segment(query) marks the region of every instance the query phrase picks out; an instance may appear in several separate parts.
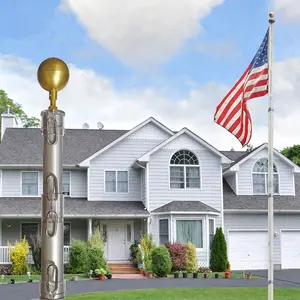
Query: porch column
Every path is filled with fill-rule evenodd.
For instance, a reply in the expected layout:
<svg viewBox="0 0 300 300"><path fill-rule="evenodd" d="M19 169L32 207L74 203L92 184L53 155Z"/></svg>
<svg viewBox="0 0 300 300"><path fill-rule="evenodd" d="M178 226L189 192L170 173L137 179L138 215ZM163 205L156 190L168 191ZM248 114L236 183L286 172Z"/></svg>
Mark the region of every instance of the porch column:
<svg viewBox="0 0 300 300"><path fill-rule="evenodd" d="M2 246L2 220L0 217L0 246Z"/></svg>
<svg viewBox="0 0 300 300"><path fill-rule="evenodd" d="M92 235L92 220L90 217L88 220L88 237L89 239Z"/></svg>

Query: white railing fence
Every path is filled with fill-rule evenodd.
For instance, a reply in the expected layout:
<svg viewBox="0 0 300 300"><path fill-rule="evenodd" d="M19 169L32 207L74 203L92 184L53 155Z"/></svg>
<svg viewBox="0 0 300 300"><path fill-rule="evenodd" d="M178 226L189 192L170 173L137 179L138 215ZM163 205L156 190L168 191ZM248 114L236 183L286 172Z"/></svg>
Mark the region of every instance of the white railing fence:
<svg viewBox="0 0 300 300"><path fill-rule="evenodd" d="M12 263L10 258L9 251L9 247L7 246L0 246L0 265L6 264L10 264ZM64 246L64 262L65 264L68 263L69 259L69 246ZM27 260L29 264L33 264L33 260L32 256L31 249L29 249L28 258ZM14 246L11 246L11 248L14 248Z"/></svg>

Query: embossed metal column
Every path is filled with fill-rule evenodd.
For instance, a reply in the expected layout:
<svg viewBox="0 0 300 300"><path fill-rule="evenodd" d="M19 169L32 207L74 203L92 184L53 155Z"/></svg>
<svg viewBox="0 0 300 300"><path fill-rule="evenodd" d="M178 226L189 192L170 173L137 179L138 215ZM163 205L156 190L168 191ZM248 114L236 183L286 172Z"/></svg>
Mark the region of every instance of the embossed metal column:
<svg viewBox="0 0 300 300"><path fill-rule="evenodd" d="M50 58L43 61L39 67L38 72L38 80L41 86L49 92L50 105L49 108L41 113L42 118L43 150L43 183L42 206L42 224L41 232L42 238L41 261L41 271L40 300L61 299L65 299L64 265L63 261L64 251L64 197L62 193L63 153L64 119L65 113L57 108L56 104L57 96L57 92L65 87L69 79L69 71L67 65L61 60L57 58Z"/></svg>

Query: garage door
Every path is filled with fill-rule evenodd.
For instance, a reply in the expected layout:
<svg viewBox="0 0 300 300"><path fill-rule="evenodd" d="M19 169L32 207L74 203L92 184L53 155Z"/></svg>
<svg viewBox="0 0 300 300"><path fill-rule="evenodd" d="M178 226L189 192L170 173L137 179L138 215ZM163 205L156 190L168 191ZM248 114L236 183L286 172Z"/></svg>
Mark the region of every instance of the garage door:
<svg viewBox="0 0 300 300"><path fill-rule="evenodd" d="M282 268L285 269L296 269L300 268L300 231L282 231L281 234L281 258Z"/></svg>
<svg viewBox="0 0 300 300"><path fill-rule="evenodd" d="M268 231L229 231L229 236L228 243L229 241L228 253L229 261L231 265L231 270L249 270L268 269Z"/></svg>

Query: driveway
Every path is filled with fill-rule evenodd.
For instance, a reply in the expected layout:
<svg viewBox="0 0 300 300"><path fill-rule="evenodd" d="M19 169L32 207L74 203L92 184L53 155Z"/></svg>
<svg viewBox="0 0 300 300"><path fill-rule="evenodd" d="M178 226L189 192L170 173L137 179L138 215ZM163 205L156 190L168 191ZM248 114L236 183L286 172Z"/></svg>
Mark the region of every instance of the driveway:
<svg viewBox="0 0 300 300"><path fill-rule="evenodd" d="M300 269L292 269L288 270L278 270L274 271L274 280L279 282L283 282L299 284L299 289L300 287ZM263 277L267 279L268 277L268 271L266 270L255 270L257 271L252 271L250 272L254 275L257 275Z"/></svg>
<svg viewBox="0 0 300 300"><path fill-rule="evenodd" d="M66 286L66 295L105 291L130 290L139 289L174 288L199 288L222 287L228 288L235 287L260 287L267 288L267 279L254 279L250 280L244 279L229 279L231 280L223 279L180 279L165 278L161 279L147 279L143 280L121 279L106 280L104 281L92 280L76 281L78 282L67 281ZM10 284L0 284L0 291L1 299L14 300L39 300L39 285L38 281L33 283L21 283L12 285ZM275 287L283 287L298 288L300 287L300 283L296 283L279 280L275 280ZM259 272L266 272L264 271L256 271ZM299 281L299 275L297 280Z"/></svg>

